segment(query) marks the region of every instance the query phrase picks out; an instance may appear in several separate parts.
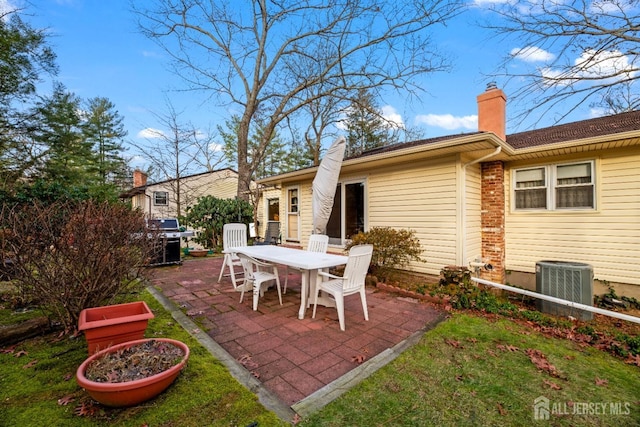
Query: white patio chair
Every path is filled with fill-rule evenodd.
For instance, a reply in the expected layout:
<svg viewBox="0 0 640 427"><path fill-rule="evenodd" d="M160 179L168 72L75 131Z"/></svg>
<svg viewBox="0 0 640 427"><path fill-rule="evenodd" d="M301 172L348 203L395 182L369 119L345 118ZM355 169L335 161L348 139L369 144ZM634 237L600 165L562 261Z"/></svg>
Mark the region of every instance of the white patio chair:
<svg viewBox="0 0 640 427"><path fill-rule="evenodd" d="M319 292L323 291L333 296L335 300L341 330L345 331L344 308L344 297L352 294L359 293L360 295L365 320L368 321L368 313L366 299L365 280L372 256L373 249L373 245L359 245L351 248L349 252L347 263L342 277L336 276L323 271L317 273L320 275L329 279L319 283L316 287L313 312L312 317L315 318Z"/></svg>
<svg viewBox="0 0 640 427"><path fill-rule="evenodd" d="M257 309L259 297L264 295L264 291L269 287L269 281L275 281L280 305L282 305L282 297L278 272L276 265L260 261L245 254L237 253L243 267L244 273L245 286L242 286L240 301L242 304L245 290L253 289L253 310L256 311Z"/></svg>
<svg viewBox="0 0 640 427"><path fill-rule="evenodd" d="M243 246L247 246L247 228L245 224L241 223L230 223L223 226L223 248L225 252L224 258L219 277L217 282L219 283L224 273L225 268L228 267L232 283L235 290L240 291L238 283L242 283L244 278L236 278L235 266L241 266L240 260L236 253L228 253L229 248Z"/></svg>
<svg viewBox="0 0 640 427"><path fill-rule="evenodd" d="M326 253L328 248L328 242L329 238L327 235L317 234L312 234L310 237L307 248L307 251L314 252L322 253ZM288 281L289 270L293 270L300 271L294 267L287 266L285 273L285 283L283 289L283 293L286 293Z"/></svg>

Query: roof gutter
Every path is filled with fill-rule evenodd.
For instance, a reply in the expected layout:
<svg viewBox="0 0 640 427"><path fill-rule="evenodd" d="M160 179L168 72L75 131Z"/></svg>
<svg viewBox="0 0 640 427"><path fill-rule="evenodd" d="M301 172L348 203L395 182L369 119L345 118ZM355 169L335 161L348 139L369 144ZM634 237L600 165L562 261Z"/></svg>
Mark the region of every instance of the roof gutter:
<svg viewBox="0 0 640 427"><path fill-rule="evenodd" d="M502 152L502 145L498 145L493 152L464 164L462 164L461 173L461 191L459 192L460 202L460 210L461 232L459 236L460 258L458 260L458 266L467 266L468 263L466 251L467 229L467 218L466 211L467 207L466 188L466 169L470 166L479 163L496 156Z"/></svg>

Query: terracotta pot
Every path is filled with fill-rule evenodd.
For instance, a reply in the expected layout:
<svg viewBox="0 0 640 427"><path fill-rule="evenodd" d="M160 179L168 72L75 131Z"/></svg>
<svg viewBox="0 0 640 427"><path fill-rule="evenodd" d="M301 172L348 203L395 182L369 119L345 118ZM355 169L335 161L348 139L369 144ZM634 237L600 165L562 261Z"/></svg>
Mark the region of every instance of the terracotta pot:
<svg viewBox="0 0 640 427"><path fill-rule="evenodd" d="M209 251L206 249L199 250L193 249L189 251L189 255L196 257L206 257Z"/></svg>
<svg viewBox="0 0 640 427"><path fill-rule="evenodd" d="M155 317L144 300L130 303L120 304L84 309L80 315L78 329L84 332L90 354L113 345L143 338L149 319Z"/></svg>
<svg viewBox="0 0 640 427"><path fill-rule="evenodd" d="M187 362L189 355L189 347L180 341L169 339L156 338L152 339L145 339L132 341L116 345L100 351L92 355L81 364L76 373L76 380L79 385L84 388L93 399L104 405L114 407L122 407L133 406L153 398L170 386L177 377ZM116 383L103 383L91 381L85 377L87 366L94 360L106 354L152 340L166 342L174 345L182 350L184 355L180 362L167 370L152 376L139 380Z"/></svg>

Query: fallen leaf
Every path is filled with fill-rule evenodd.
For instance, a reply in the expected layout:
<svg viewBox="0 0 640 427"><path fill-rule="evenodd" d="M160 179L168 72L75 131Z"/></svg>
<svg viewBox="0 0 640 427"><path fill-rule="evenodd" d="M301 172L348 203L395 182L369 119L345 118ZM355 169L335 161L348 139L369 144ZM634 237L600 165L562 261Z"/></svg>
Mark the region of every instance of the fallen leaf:
<svg viewBox="0 0 640 427"><path fill-rule="evenodd" d="M242 355L238 360L243 366L249 370L257 368L259 365L251 359L251 356L247 355Z"/></svg>
<svg viewBox="0 0 640 427"><path fill-rule="evenodd" d="M572 355L566 355L563 357L567 360L575 360L576 357Z"/></svg>
<svg viewBox="0 0 640 427"><path fill-rule="evenodd" d="M68 381L72 379L73 377L73 373L68 373L63 377L64 381Z"/></svg>
<svg viewBox="0 0 640 427"><path fill-rule="evenodd" d="M7 354L9 354L14 353L16 346L17 345L13 345L13 346L1 349L0 348L0 353Z"/></svg>
<svg viewBox="0 0 640 427"><path fill-rule="evenodd" d="M292 422L293 425L297 425L302 419L298 413L294 414Z"/></svg>
<svg viewBox="0 0 640 427"><path fill-rule="evenodd" d="M189 310L185 313L189 316L198 316L204 314L204 311L202 310L196 309L192 309L190 310Z"/></svg>
<svg viewBox="0 0 640 427"><path fill-rule="evenodd" d="M459 341L453 340L445 339L445 343L455 348L463 349L464 348L460 343Z"/></svg>
<svg viewBox="0 0 640 427"><path fill-rule="evenodd" d="M596 377L595 380L595 384L598 386L604 386L608 385L608 381L607 379L603 379Z"/></svg>
<svg viewBox="0 0 640 427"><path fill-rule="evenodd" d="M539 369L550 374L555 377L561 377L555 366L550 363L547 359L545 355L540 351L535 349L528 349L524 351L530 359L533 364Z"/></svg>
<svg viewBox="0 0 640 427"><path fill-rule="evenodd" d="M21 350L19 351L15 353L14 352L14 357L21 357L29 354L26 351L22 350Z"/></svg>
<svg viewBox="0 0 640 427"><path fill-rule="evenodd" d="M626 358L626 363L629 364L635 365L636 366L640 366L640 354L637 354L633 356L630 353L627 359Z"/></svg>
<svg viewBox="0 0 640 427"><path fill-rule="evenodd" d="M91 416L97 413L98 412L98 408L93 404L89 402L83 402L78 406L74 409L74 413L78 416Z"/></svg>
<svg viewBox="0 0 640 427"><path fill-rule="evenodd" d="M504 408L501 403L497 403L496 405L499 413L502 417L503 416L507 415L507 412Z"/></svg>
<svg viewBox="0 0 640 427"><path fill-rule="evenodd" d="M61 398L57 400L58 405L65 406L74 401L75 399L72 395L68 395Z"/></svg>
<svg viewBox="0 0 640 427"><path fill-rule="evenodd" d="M496 353L491 350L487 350L487 353L492 356L494 357L498 357Z"/></svg>
<svg viewBox="0 0 640 427"><path fill-rule="evenodd" d="M548 385L551 389L556 390L561 390L562 388L560 386L553 382L547 379L545 379L543 380L544 384Z"/></svg>
<svg viewBox="0 0 640 427"><path fill-rule="evenodd" d="M459 374L455 376L457 382L458 381L462 381L464 377L462 376L464 375Z"/></svg>
<svg viewBox="0 0 640 427"><path fill-rule="evenodd" d="M24 368L22 369L28 369L36 365L38 361L39 360L35 359L31 361L22 367Z"/></svg>
<svg viewBox="0 0 640 427"><path fill-rule="evenodd" d="M367 358L363 355L356 355L358 356L353 356L351 360L352 360L352 362L359 364L363 363L366 359Z"/></svg>

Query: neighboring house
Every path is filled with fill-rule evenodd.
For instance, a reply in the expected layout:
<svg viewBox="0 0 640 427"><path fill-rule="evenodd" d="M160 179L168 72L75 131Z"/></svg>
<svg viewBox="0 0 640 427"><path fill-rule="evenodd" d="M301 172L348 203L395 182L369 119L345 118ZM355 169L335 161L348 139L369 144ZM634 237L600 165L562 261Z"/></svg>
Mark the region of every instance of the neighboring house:
<svg viewBox="0 0 640 427"><path fill-rule="evenodd" d="M375 149L343 161L332 217L327 228L334 249L340 250L351 235L380 225L414 230L423 248L424 263L413 263L408 267L414 271L436 275L447 265L468 266L475 258L492 264L495 270L482 272L482 278L530 288L535 283L535 262L546 260L580 262L592 265L595 279L613 285L620 294L640 296L640 111L621 114L509 135L505 135L506 97L501 89L490 86L478 98L479 131L422 140ZM317 168L313 167L260 180L259 184L280 190L269 195L273 199L278 198L283 243L305 246L312 229L311 184ZM603 293L607 289L599 285L595 293Z"/></svg>
<svg viewBox="0 0 640 427"><path fill-rule="evenodd" d="M148 184L146 174L139 170L134 171L134 188L121 195L121 198L131 198L132 208L141 208L150 218L160 218L177 217L181 215L186 215L187 209L197 203L199 197L210 195L222 199L235 198L237 191L238 173L230 168L226 168L183 177L178 180L174 179ZM178 210L178 191L180 195L180 214Z"/></svg>

